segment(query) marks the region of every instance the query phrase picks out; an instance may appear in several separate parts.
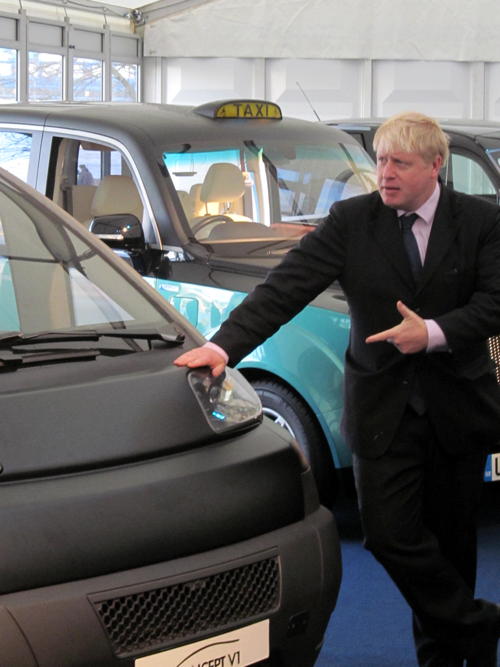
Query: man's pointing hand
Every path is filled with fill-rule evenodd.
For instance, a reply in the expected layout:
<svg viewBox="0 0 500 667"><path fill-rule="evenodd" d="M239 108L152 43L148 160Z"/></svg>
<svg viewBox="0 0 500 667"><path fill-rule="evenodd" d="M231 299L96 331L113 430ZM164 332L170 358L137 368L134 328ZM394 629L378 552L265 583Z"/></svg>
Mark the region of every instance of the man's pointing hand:
<svg viewBox="0 0 500 667"><path fill-rule="evenodd" d="M398 301L396 305L399 312L403 319L398 325L387 330L372 335L366 338L366 343L387 342L392 344L403 354L414 354L426 349L428 342L428 335L427 328L423 319L405 305L402 301Z"/></svg>

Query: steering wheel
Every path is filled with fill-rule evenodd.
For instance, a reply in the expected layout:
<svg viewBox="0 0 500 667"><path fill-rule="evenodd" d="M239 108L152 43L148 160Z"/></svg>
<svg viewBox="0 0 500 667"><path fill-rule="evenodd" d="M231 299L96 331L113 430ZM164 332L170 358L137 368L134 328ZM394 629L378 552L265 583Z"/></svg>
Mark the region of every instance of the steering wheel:
<svg viewBox="0 0 500 667"><path fill-rule="evenodd" d="M204 216L199 220L192 226L192 231L195 236L201 229L206 227L211 224L221 222L234 222L231 217L223 214L212 214Z"/></svg>

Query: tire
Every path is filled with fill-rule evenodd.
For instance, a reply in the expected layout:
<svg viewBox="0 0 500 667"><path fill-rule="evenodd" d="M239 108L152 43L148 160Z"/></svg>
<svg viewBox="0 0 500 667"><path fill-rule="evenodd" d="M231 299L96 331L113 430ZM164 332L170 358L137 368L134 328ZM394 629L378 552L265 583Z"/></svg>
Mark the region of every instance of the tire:
<svg viewBox="0 0 500 667"><path fill-rule="evenodd" d="M310 464L316 483L322 504L331 507L335 496L336 488L336 479L333 463L322 433L309 408L295 393L281 383L271 380L258 379L250 381L262 403L264 415L285 429L294 437Z"/></svg>

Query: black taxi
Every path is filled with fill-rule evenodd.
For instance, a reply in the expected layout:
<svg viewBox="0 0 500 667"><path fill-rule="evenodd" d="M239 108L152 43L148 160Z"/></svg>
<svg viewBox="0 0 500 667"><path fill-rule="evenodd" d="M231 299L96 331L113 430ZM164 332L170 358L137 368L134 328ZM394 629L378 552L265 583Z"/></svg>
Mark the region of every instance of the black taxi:
<svg viewBox="0 0 500 667"><path fill-rule="evenodd" d="M267 100L219 100L194 107L154 104L109 104L101 103L17 104L0 106L0 164L34 186L111 246L208 339L232 310L297 241L317 225L334 201L373 190L375 186L374 164L352 136L317 123L283 117L279 106ZM313 468L323 501L329 502L338 478L351 469L351 455L341 433L343 368L351 321L344 296L337 284L332 287L237 366L259 395L266 415L287 429L297 439Z"/></svg>

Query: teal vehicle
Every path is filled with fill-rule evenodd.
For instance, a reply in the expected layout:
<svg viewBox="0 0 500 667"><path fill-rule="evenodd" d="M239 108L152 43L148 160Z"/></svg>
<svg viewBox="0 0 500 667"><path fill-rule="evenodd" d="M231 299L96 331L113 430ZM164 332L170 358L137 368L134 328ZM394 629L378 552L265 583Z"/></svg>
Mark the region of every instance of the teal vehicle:
<svg viewBox="0 0 500 667"><path fill-rule="evenodd" d="M285 254L325 216L334 201L373 190L375 186L374 164L353 136L317 123L284 118L278 105L260 100L230 100L192 107L146 104L72 104L6 105L0 108L0 164L41 191L111 246L208 339L228 314ZM311 464L324 501L328 502L335 490L335 480L350 470L351 458L340 430L344 357L349 335L349 314L341 287L334 284L269 340L243 360L238 368L259 394L265 414L293 434Z"/></svg>

